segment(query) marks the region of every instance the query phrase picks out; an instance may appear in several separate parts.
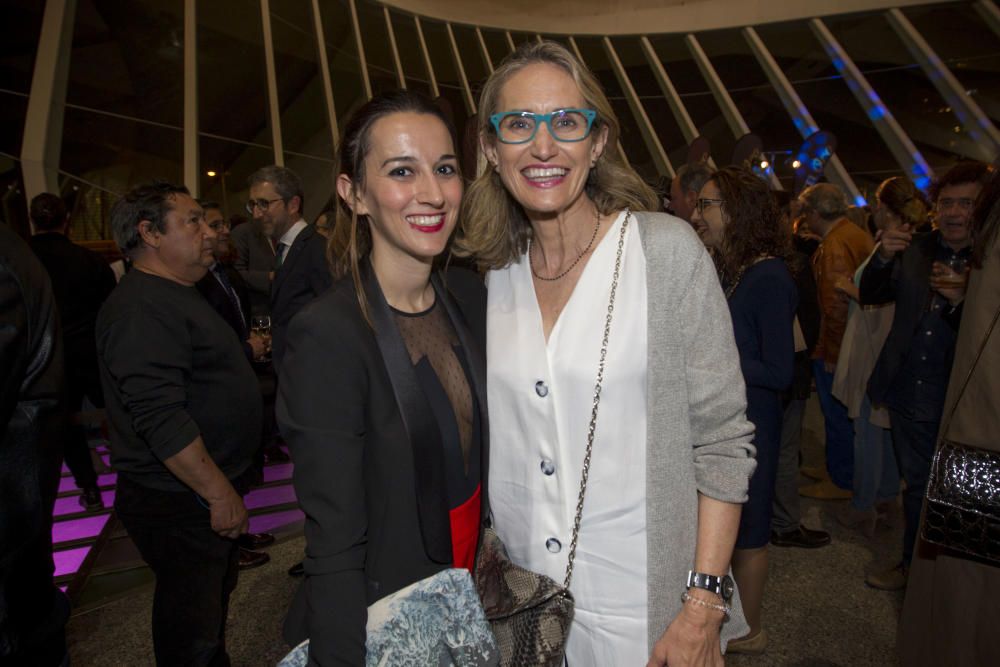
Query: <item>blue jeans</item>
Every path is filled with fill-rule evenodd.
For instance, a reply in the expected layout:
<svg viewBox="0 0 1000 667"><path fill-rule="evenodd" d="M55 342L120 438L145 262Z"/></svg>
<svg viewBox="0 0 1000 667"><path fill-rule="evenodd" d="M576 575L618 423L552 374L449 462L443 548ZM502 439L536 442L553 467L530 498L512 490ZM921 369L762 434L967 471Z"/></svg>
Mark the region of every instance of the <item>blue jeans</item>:
<svg viewBox="0 0 1000 667"><path fill-rule="evenodd" d="M828 472L833 483L841 489L849 490L853 489L854 455L854 429L846 407L832 395L833 373L826 372L823 359L813 359L813 368L817 392L824 417L826 463Z"/></svg>
<svg viewBox="0 0 1000 667"><path fill-rule="evenodd" d="M893 448L892 433L890 429L883 428L871 423L870 418L872 408L870 400L866 394L863 399L858 417L854 421L854 481L852 505L856 510L871 510L876 503L892 499L899 493L900 481L898 466Z"/></svg>
<svg viewBox="0 0 1000 667"><path fill-rule="evenodd" d="M905 522L903 541L903 562L908 566L912 558L923 501L928 481L939 425L939 421L927 422L915 421L890 408L890 415L893 439L901 473L907 484L907 488L903 493L903 510Z"/></svg>

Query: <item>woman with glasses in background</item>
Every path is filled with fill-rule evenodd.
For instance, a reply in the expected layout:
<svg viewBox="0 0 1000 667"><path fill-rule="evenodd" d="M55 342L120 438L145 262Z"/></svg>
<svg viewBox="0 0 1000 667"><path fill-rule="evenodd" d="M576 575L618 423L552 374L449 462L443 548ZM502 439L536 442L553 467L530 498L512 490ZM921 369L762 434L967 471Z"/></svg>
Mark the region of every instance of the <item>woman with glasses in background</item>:
<svg viewBox="0 0 1000 667"><path fill-rule="evenodd" d="M730 652L761 653L766 649L767 636L761 625L761 610L767 576L772 507L781 439L783 409L781 393L792 384L794 361L793 326L799 295L785 259L791 256L790 236L783 224L776 201L766 182L747 169L729 166L714 173L700 191L692 221L705 245L712 250L728 303L746 389L748 418L755 426L753 441L756 451L757 468L750 483L748 500L744 506L732 561L733 574L741 595L750 632L729 644Z"/></svg>
<svg viewBox="0 0 1000 667"><path fill-rule="evenodd" d="M721 665L720 641L747 631L728 576L731 552L754 461L737 356L724 299L710 258L687 223L656 212L657 196L617 153L618 121L595 76L560 44L526 43L507 58L486 83L481 96L479 136L489 167L467 190L458 247L488 272L488 396L491 427L490 494L495 528L515 563L563 582L572 545L584 465L589 466L570 587L576 606L566 652L568 665ZM584 462L600 361L606 362L591 456ZM611 310L606 355L601 349Z"/></svg>

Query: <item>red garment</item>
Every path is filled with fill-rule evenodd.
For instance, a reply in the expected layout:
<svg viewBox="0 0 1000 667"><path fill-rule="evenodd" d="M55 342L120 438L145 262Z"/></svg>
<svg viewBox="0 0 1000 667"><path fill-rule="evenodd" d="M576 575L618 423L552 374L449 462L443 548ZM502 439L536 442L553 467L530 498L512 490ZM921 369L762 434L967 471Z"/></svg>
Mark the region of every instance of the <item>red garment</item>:
<svg viewBox="0 0 1000 667"><path fill-rule="evenodd" d="M461 505L449 511L453 552L453 566L457 568L473 569L478 542L481 507L481 483L470 498Z"/></svg>

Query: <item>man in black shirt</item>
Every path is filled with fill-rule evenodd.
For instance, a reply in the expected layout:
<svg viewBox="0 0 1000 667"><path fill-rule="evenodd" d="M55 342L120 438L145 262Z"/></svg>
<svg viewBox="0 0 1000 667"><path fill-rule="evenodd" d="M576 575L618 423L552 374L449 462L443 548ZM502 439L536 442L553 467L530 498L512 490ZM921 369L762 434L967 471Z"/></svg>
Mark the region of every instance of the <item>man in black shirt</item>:
<svg viewBox="0 0 1000 667"><path fill-rule="evenodd" d="M260 430L260 400L255 375L229 325L216 313L194 286L212 264L215 233L207 226L202 209L182 187L159 182L136 188L115 204L111 216L116 243L132 261L133 270L125 275L98 315L96 335L101 376L112 433L112 463L119 472L115 511L157 578L153 609L154 652L158 664L185 665L229 664L224 642L228 600L237 580L237 537L248 530L248 515L241 496L253 471L251 465Z"/></svg>
<svg viewBox="0 0 1000 667"><path fill-rule="evenodd" d="M79 503L90 511L102 509L103 503L97 484L97 479L83 429L73 418L81 410L84 397L88 398L95 407L104 408L95 349L94 330L97 312L116 285L114 275L107 262L99 255L70 241L67 235L69 218L63 198L51 193L42 193L33 198L30 205L30 216L35 230L29 245L49 274L63 332L66 376L66 429L64 456L81 494Z"/></svg>

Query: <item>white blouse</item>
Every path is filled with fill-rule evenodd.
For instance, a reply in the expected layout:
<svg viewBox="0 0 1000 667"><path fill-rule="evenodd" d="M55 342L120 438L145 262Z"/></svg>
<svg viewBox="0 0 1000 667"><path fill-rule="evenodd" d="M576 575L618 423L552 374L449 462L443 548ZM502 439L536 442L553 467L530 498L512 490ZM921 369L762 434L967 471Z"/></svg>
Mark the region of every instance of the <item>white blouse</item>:
<svg viewBox="0 0 1000 667"><path fill-rule="evenodd" d="M600 353L623 212L594 251L546 343L527 258L488 275L488 391L490 426L489 494L495 526L513 561L563 584L575 516ZM569 666L643 665L647 662L646 521L646 367L647 357L646 266L640 238L634 217L627 227L589 477L571 587L577 605L566 652Z"/></svg>

